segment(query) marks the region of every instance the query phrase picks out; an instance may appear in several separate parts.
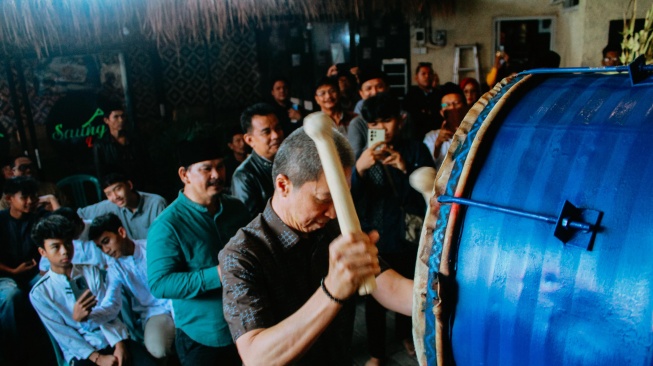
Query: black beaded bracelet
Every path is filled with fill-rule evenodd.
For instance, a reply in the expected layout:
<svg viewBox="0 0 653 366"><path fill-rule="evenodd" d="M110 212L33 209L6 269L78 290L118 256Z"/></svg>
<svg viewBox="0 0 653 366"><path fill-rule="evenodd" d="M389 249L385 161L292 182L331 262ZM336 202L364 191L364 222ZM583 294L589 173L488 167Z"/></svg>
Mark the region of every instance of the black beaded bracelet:
<svg viewBox="0 0 653 366"><path fill-rule="evenodd" d="M321 283L321 287L324 292L329 299L341 305L344 305L346 301L346 300L336 298L328 291L324 282L324 279L326 278L322 278Z"/></svg>

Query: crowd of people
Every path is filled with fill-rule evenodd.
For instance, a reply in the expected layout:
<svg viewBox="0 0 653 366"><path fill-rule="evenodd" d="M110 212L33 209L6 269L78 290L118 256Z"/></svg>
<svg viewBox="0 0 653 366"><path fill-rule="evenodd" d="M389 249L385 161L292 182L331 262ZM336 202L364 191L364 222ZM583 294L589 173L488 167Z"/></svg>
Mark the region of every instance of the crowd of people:
<svg viewBox="0 0 653 366"><path fill-rule="evenodd" d="M289 82L284 78L271 79L269 100L247 107L226 137L228 150L206 137L176 145L177 173L183 187L171 204L157 194L140 191L144 175L141 144L125 128L122 105L108 104L103 113L110 133L94 147L96 165L106 200L73 211L54 184L38 181L38 170L28 155L7 160L0 223L0 365L48 364L47 352L34 352L34 346L54 350L70 365L151 365L179 362L183 365L297 364L314 365L350 365L356 291L368 276L376 275L377 289L364 300L370 365L382 365L386 359L386 309L396 312L396 335L414 355L411 330L412 286L419 234L426 207L423 197L410 186L408 176L419 167L439 167L466 112L481 97L482 85L472 78L442 84L430 63L419 63L414 72L415 83L401 100L390 92L384 72L370 68L343 70L334 66L314 87L314 97L320 110L332 119L336 149L351 186L351 192L364 234L340 234L333 202L315 145L301 127L307 111L290 101ZM511 64L504 58L489 75L495 80ZM614 62L614 50L605 49L605 63ZM383 138L372 141L373 132Z"/></svg>

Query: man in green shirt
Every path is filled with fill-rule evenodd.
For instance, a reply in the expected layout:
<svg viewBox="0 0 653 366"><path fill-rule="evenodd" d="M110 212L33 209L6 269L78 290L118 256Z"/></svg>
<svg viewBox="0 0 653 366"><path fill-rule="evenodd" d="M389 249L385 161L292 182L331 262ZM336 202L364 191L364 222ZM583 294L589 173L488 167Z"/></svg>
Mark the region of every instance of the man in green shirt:
<svg viewBox="0 0 653 366"><path fill-rule="evenodd" d="M222 288L218 267L218 253L236 232L248 223L248 212L243 203L230 196L223 194L225 174L225 165L217 144L209 140L186 142L178 146L179 166L178 174L184 186L178 197L153 223L148 233L148 280L153 296L160 298L172 299L176 326L176 350L183 365L239 365L241 361L232 340L228 326L223 317Z"/></svg>

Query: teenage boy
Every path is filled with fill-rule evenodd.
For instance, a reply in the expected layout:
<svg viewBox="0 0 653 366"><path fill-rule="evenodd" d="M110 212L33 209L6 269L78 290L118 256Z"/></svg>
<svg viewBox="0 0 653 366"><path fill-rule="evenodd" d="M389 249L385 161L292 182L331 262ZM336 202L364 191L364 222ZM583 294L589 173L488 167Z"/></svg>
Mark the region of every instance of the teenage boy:
<svg viewBox="0 0 653 366"><path fill-rule="evenodd" d="M426 211L426 205L421 195L409 185L409 175L419 167L434 166L427 148L420 142L403 138L400 131L404 123L399 101L389 93L380 93L365 100L362 113L370 129L385 130L385 141L367 147L358 157L352 177L351 191L363 231L368 232L375 230L379 233L380 239L376 244L379 253L393 269L403 276L413 279L417 248L417 241L422 225L421 219ZM367 327L368 347L372 358L365 364L369 366L383 364L386 356L385 343L385 308L372 297L367 297L365 314ZM395 330L399 339L402 339L409 354L414 355L414 349L412 339L412 325L410 317L397 314L395 318Z"/></svg>
<svg viewBox="0 0 653 366"><path fill-rule="evenodd" d="M44 208L39 207L38 184L33 178L20 176L10 179L4 184L4 198L10 208L0 211L0 353L9 359L9 363L13 362L13 358L22 359L27 350L22 341L26 335L22 333L33 328L29 325L34 323L38 324L38 320L30 308L28 300L28 292L39 279L38 266L39 254L30 237L30 232L34 224L42 217L48 213Z"/></svg>
<svg viewBox="0 0 653 366"><path fill-rule="evenodd" d="M37 194L38 184L35 180L25 177L17 177L7 181L4 188L5 199L9 204L9 208L0 212L0 238L3 244L0 248L0 281L9 280L16 283L22 288L32 288L26 286L31 282L32 286L36 281L35 277L38 273L37 262L39 255L29 235L31 229L35 222L48 213L38 206L38 199Z"/></svg>
<svg viewBox="0 0 653 366"><path fill-rule="evenodd" d="M54 183L50 182L44 182L39 180L38 171L37 167L33 162L31 158L27 156L17 156L11 162L10 167L11 177L30 177L36 180L38 185L37 195L41 198L38 204L50 211L57 209L59 204L65 204L66 201L64 196ZM5 200L0 200L0 209L5 209L9 208L8 202ZM53 207L50 198L56 198L57 206Z"/></svg>
<svg viewBox="0 0 653 366"><path fill-rule="evenodd" d="M167 204L164 198L158 195L135 190L131 180L122 174L112 173L105 176L102 181L102 186L107 199L98 203L82 208L78 209L77 213L83 219L88 220L92 220L96 217L108 213L113 213L119 216L129 237L133 239L146 239L149 228L154 219L166 208Z"/></svg>
<svg viewBox="0 0 653 366"><path fill-rule="evenodd" d="M66 218L74 225L76 230L73 242L75 251L75 255L72 260L73 264L83 264L94 265L103 270L107 268L107 258L92 240L88 240L88 229L89 225L82 220L72 208L66 207L62 207L51 214L56 215L60 215ZM39 269L43 275L50 269L50 264L47 258L42 255L39 265Z"/></svg>
<svg viewBox="0 0 653 366"><path fill-rule="evenodd" d="M124 365L129 358L134 365L155 365L155 362L139 344L130 340L124 324L116 317L102 324L89 321L89 316L97 303L103 301L106 295L107 285L98 267L87 265L73 265L74 247L72 241L75 234L75 225L61 215L52 215L36 223L32 231L32 238L38 247L38 252L50 260L51 268L37 283L30 293L30 299L45 326L58 344L67 362L75 366L102 365Z"/></svg>
<svg viewBox="0 0 653 366"><path fill-rule="evenodd" d="M115 317L120 312L122 301L121 289L125 288L131 311L126 312L138 318L130 319L143 333L144 344L149 352L156 358L163 358L170 354L175 336L175 327L171 313L172 306L170 300L156 299L150 291L147 281L146 240L131 240L117 215L110 213L95 218L90 226L89 237L104 253L114 259L109 261L108 274L108 286L107 295L99 307L93 309L89 319L98 322Z"/></svg>
<svg viewBox="0 0 653 366"><path fill-rule="evenodd" d="M373 68L362 70L359 77L359 93L362 99L357 102L354 113L360 114L350 122L347 133L347 137L354 151L356 157L365 149L367 144L368 128L367 123L361 114L364 101L369 98L379 93L386 92L388 89L385 81L386 75L381 71Z"/></svg>

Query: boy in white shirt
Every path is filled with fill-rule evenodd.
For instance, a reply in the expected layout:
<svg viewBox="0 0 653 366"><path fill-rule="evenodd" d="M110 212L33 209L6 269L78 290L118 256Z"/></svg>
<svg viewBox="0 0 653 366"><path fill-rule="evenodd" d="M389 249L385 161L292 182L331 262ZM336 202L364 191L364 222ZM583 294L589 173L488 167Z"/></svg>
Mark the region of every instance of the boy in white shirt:
<svg viewBox="0 0 653 366"><path fill-rule="evenodd" d="M126 306L131 306L131 312L137 319L131 318L133 324L140 326L143 332L144 343L150 354L157 358L162 358L170 355L175 336L175 327L172 315L172 308L170 300L156 298L151 294L147 279L146 240L134 240L130 239L118 216L112 213L95 217L89 228L89 239L94 241L99 248L107 255L113 258L108 261L108 286L107 295L98 308L94 309L89 318L99 322L116 316L121 311L122 295L121 289L124 289L129 302Z"/></svg>
<svg viewBox="0 0 653 366"><path fill-rule="evenodd" d="M30 299L40 318L59 345L66 361L75 366L100 365L123 365L129 359L136 365L155 365L155 362L139 344L130 340L124 324L115 316L102 324L89 322L88 318L94 306L105 298L107 287L103 276L97 267L88 265L73 265L74 247L72 242L75 232L75 225L61 215L53 215L39 221L32 230L32 238L37 245L40 254L48 258L51 268L37 283L30 292Z"/></svg>
<svg viewBox="0 0 653 366"><path fill-rule="evenodd" d="M93 241L88 240L88 230L91 221L83 221L72 208L66 207L61 207L53 212L52 214L63 216L75 225L76 230L73 242L75 254L72 260L72 264L85 264L94 265L103 270L106 270L108 259L96 245ZM50 269L50 264L47 258L42 256L39 263L39 269L42 275Z"/></svg>

